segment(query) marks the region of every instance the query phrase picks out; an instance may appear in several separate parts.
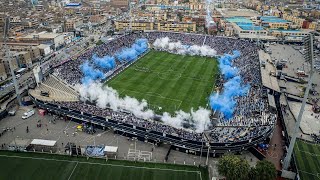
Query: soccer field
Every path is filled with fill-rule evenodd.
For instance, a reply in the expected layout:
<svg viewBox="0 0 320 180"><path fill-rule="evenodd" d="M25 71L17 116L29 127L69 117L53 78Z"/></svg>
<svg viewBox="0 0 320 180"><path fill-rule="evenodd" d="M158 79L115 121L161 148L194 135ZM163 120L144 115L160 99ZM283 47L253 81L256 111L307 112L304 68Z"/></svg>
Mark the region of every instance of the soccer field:
<svg viewBox="0 0 320 180"><path fill-rule="evenodd" d="M318 145L313 144L305 142L298 140L296 143L294 151L299 173L302 180L319 180L320 178L320 146Z"/></svg>
<svg viewBox="0 0 320 180"><path fill-rule="evenodd" d="M85 179L90 180L94 179L131 180L181 180L179 179L188 180L208 180L208 174L206 168L199 168L195 166L187 166L167 164L147 163L126 161L112 160L106 161L102 159L95 159L91 158L88 160L85 158L79 158L67 156L52 155L48 154L26 153L2 152L0 154L0 169L1 167L0 179L29 179L36 180L40 179L53 180L74 180Z"/></svg>
<svg viewBox="0 0 320 180"><path fill-rule="evenodd" d="M218 68L216 59L207 57L193 56L186 56L151 50L150 52L140 59L134 64L129 67L124 71L109 81L107 84L118 91L121 96L127 95L139 99L139 100L146 99L151 109L155 110L157 113L166 112L172 113L177 110L181 110L189 112L191 108L198 109L199 105L205 108L208 101L208 98L214 87L217 74L218 74Z"/></svg>

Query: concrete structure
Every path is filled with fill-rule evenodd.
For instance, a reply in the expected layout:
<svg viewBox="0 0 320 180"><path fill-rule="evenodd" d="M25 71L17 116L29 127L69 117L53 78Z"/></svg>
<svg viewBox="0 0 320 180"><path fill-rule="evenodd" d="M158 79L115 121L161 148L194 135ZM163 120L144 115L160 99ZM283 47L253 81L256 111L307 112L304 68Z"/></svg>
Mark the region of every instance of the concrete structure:
<svg viewBox="0 0 320 180"><path fill-rule="evenodd" d="M6 72L4 62L0 61L0 81L2 81L6 79L8 77Z"/></svg>
<svg viewBox="0 0 320 180"><path fill-rule="evenodd" d="M2 69L1 71L0 69L0 74L2 74L1 76L4 77L5 77L5 76L3 71L3 67L6 74L7 78L9 76L11 76L10 71L10 67L8 61L6 61L6 59L4 55L4 52L0 52L0 66L2 66L2 68L0 68L1 69ZM13 70L17 70L19 67L17 61L15 57L11 56L11 61L13 69ZM13 54L10 51L11 55Z"/></svg>
<svg viewBox="0 0 320 180"><path fill-rule="evenodd" d="M277 37L283 37L287 36L296 37L303 37L309 34L311 30L270 30L271 35Z"/></svg>
<svg viewBox="0 0 320 180"><path fill-rule="evenodd" d="M51 50L49 45L41 44L37 46L39 48L41 56L44 56L42 57L46 56L51 53Z"/></svg>
<svg viewBox="0 0 320 180"><path fill-rule="evenodd" d="M132 30L154 30L165 31L184 32L195 32L196 30L196 23L194 22L175 22L163 21L159 22L141 21L136 21L132 22ZM130 24L129 21L115 21L115 29L118 31L129 29Z"/></svg>
<svg viewBox="0 0 320 180"><path fill-rule="evenodd" d="M125 9L127 9L129 5L129 1L127 0L111 0L111 6L118 8Z"/></svg>
<svg viewBox="0 0 320 180"><path fill-rule="evenodd" d="M78 27L83 24L83 20L80 18L73 18L71 19L67 19L65 22L65 32L73 31Z"/></svg>
<svg viewBox="0 0 320 180"><path fill-rule="evenodd" d="M32 62L30 52L26 51L11 51L11 56L16 59L17 63L20 68L23 67L30 67L32 66Z"/></svg>
<svg viewBox="0 0 320 180"><path fill-rule="evenodd" d="M32 33L22 37L18 37L14 39L17 41L24 42L36 43L40 44L41 43L50 44L52 47L52 49L57 49L65 44L64 37L64 35L60 33L52 33L42 32L40 33Z"/></svg>
<svg viewBox="0 0 320 180"><path fill-rule="evenodd" d="M34 62L38 61L41 55L40 53L40 49L38 47L34 46L20 46L12 45L8 44L8 48L12 51L16 51L19 52L24 51L29 52L30 56L32 62Z"/></svg>
<svg viewBox="0 0 320 180"><path fill-rule="evenodd" d="M261 18L260 16L261 24L262 26L270 29L283 29L287 30L292 23L286 20L273 16L262 16Z"/></svg>

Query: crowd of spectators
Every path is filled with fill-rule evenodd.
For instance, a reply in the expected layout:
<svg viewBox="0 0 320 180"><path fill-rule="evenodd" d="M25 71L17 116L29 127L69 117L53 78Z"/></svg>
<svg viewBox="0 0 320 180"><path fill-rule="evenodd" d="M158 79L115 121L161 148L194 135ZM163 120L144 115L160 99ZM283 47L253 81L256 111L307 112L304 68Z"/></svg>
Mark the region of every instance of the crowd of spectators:
<svg viewBox="0 0 320 180"><path fill-rule="evenodd" d="M275 122L276 117L268 111L268 101L263 96L264 90L261 82L260 65L258 55L258 47L253 43L248 40L194 34L167 32L143 32L139 33L133 33L117 37L105 44L96 47L84 53L75 60L69 61L63 65L56 68L54 72L58 77L73 86L80 83L83 76L79 66L86 61L92 61L91 57L95 54L100 57L107 55L112 56L124 47L128 47L132 45L137 38L147 38L150 45L158 38L165 37L169 37L172 42L180 41L184 45L206 45L216 50L219 56L226 53L231 54L233 50L237 50L241 52L240 57L233 61L233 65L239 69L239 74L243 82L250 85L250 89L246 96L236 97L237 105L235 109L233 118L228 120L224 119L223 115L217 112L215 126L210 127L210 137L213 142L235 142L249 139L255 136L263 134L272 128ZM156 131L174 135L191 140L202 141L203 137L201 133L197 133L182 129L175 128L157 121L140 119L129 113L117 112L101 109L95 106L86 104L82 102L55 102L56 104L73 109L103 117L109 117L120 122L126 123ZM124 65L117 61L117 68L123 70ZM220 79L218 85L223 86L223 80Z"/></svg>

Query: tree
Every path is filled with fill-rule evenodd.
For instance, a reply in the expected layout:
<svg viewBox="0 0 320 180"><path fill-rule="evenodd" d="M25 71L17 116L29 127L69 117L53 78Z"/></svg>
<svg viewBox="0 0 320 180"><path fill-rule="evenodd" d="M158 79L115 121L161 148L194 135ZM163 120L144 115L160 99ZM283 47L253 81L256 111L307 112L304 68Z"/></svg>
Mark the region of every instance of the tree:
<svg viewBox="0 0 320 180"><path fill-rule="evenodd" d="M183 17L182 13L180 12L178 12L177 15L178 16L180 23L182 21Z"/></svg>
<svg viewBox="0 0 320 180"><path fill-rule="evenodd" d="M251 169L250 174L250 175L252 178L249 179L262 180L272 180L276 179L277 173L276 169L273 163L270 162L265 160L261 160L263 161L259 161L256 165L256 167Z"/></svg>
<svg viewBox="0 0 320 180"><path fill-rule="evenodd" d="M227 154L220 158L218 164L218 170L220 174L225 176L228 180L247 180L248 178L249 172L250 170L248 162L246 160L242 159L237 156L229 154Z"/></svg>
<svg viewBox="0 0 320 180"><path fill-rule="evenodd" d="M102 40L100 40L95 44L98 46L103 44Z"/></svg>

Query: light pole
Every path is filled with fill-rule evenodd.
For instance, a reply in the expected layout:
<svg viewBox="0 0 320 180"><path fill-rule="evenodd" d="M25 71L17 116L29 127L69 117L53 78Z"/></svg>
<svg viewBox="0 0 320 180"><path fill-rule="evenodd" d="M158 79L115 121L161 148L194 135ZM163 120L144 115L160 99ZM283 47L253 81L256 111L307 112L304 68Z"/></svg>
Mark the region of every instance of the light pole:
<svg viewBox="0 0 320 180"><path fill-rule="evenodd" d="M210 149L210 144L209 143L207 144L208 148L206 161L206 165L208 165L208 161Z"/></svg>
<svg viewBox="0 0 320 180"><path fill-rule="evenodd" d="M19 89L17 82L16 76L15 76L12 64L12 61L10 51L7 46L7 36L9 29L10 24L10 20L9 17L6 17L5 22L4 38L5 46L5 52L6 60L9 64L10 71L12 78L15 90L17 97L17 101L18 99L19 106L22 106L20 94Z"/></svg>
<svg viewBox="0 0 320 180"><path fill-rule="evenodd" d="M305 39L307 50L309 51L307 54L307 60L309 60L311 65L310 76L307 87L305 91L304 97L302 103L297 120L291 139L287 155L285 158L284 163L283 170L287 170L290 164L291 159L295 143L298 133L304 110L309 93L312 83L314 77L313 62L314 57L313 52L313 35L311 34L309 34L306 40Z"/></svg>

